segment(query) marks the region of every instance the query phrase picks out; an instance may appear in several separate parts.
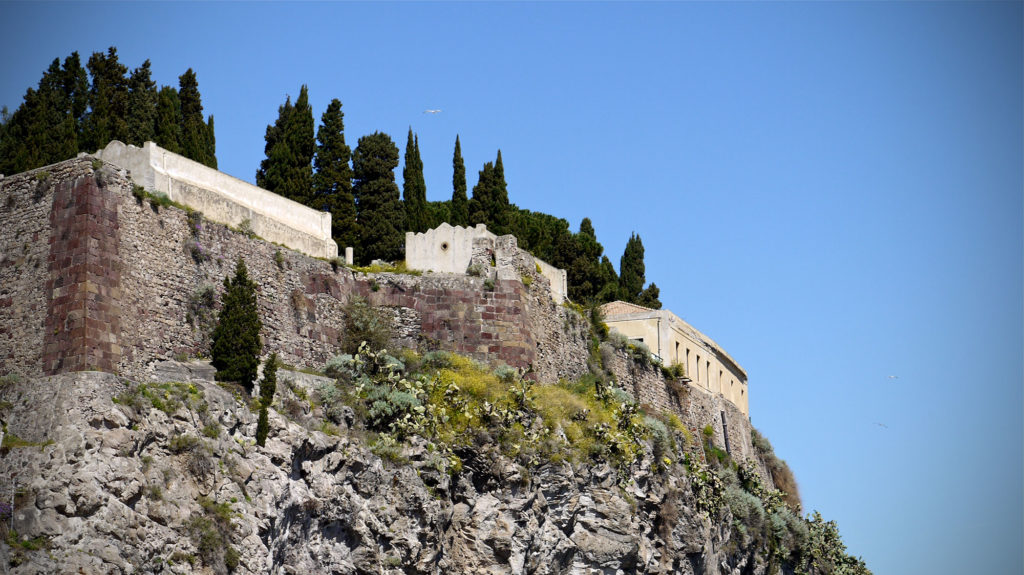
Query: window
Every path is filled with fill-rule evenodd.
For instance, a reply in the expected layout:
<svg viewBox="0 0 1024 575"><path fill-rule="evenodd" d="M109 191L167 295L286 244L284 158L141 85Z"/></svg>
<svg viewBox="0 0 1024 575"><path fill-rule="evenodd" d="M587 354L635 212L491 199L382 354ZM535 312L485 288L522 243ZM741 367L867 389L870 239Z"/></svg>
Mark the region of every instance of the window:
<svg viewBox="0 0 1024 575"><path fill-rule="evenodd" d="M679 346L680 346L679 342L675 342L675 358L674 363L678 364L679 360Z"/></svg>

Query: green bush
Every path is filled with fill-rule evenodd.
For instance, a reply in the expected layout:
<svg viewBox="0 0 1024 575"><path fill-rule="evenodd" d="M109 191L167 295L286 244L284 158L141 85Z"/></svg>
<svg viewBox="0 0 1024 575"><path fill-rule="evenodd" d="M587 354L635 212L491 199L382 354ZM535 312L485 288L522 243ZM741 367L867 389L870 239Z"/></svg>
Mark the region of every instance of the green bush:
<svg viewBox="0 0 1024 575"><path fill-rule="evenodd" d="M225 277L223 301L217 324L213 332L211 349L213 366L217 369L216 378L222 381L234 381L240 383L251 395L256 376L262 345L260 334L262 327L258 312L256 292L256 283L249 279L248 272L243 259L239 258L236 265L235 275L231 280Z"/></svg>
<svg viewBox="0 0 1024 575"><path fill-rule="evenodd" d="M391 318L383 311L369 304L365 298L353 295L343 310L344 315L345 335L342 345L344 353L353 355L359 352L361 342L366 342L369 349L375 350L387 349L393 334L393 327Z"/></svg>

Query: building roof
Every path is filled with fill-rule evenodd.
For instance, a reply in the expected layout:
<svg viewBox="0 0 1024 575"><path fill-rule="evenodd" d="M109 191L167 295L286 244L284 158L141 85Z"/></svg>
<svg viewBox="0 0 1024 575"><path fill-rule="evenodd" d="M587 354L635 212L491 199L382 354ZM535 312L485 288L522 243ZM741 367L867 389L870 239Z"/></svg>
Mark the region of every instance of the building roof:
<svg viewBox="0 0 1024 575"><path fill-rule="evenodd" d="M656 311L650 308L619 300L608 303L601 306L601 311L605 317L609 317L618 315Z"/></svg>

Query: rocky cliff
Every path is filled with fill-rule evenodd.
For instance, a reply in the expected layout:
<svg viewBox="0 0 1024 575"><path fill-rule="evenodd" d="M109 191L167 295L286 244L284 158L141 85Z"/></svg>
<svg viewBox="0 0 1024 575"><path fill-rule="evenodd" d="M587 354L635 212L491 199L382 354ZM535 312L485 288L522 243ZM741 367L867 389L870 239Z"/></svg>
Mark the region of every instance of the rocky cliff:
<svg viewBox="0 0 1024 575"><path fill-rule="evenodd" d="M141 385L103 372L82 372L11 383L2 389L7 432L0 476L9 480L0 496L14 495L8 545L0 546L0 561L17 573L479 573L766 573L779 566L774 540L737 531L728 505L709 512L701 500L705 482L647 441L625 479L613 465L592 460L527 462L507 455L483 433L461 455L460 469L445 465L424 438L412 437L384 459L370 451L368 437L352 411L343 410L338 425L325 425L321 408L300 400L328 379L283 371L284 390L271 411L271 433L265 447L254 446L256 419L243 392L211 382L208 365L167 363L158 367L156 379L174 380Z"/></svg>

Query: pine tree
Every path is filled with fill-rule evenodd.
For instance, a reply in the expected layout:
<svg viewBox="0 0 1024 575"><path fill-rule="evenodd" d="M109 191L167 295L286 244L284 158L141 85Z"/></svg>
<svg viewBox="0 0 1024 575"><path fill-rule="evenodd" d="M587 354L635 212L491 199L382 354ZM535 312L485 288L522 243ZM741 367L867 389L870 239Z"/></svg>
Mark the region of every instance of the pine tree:
<svg viewBox="0 0 1024 575"><path fill-rule="evenodd" d="M473 187L473 196L469 202L470 225L481 223L486 224L489 230L498 235L506 234L510 231L511 207L509 203L500 149L495 163L487 162L479 173L478 183Z"/></svg>
<svg viewBox="0 0 1024 575"><path fill-rule="evenodd" d="M173 153L181 154L182 130L183 123L180 100L176 88L165 86L158 92L156 114L154 125L154 143Z"/></svg>
<svg viewBox="0 0 1024 575"><path fill-rule="evenodd" d="M450 212L449 223L454 226L469 226L469 219L466 176L464 161L462 157L459 137L457 134L453 159L453 193L450 208Z"/></svg>
<svg viewBox="0 0 1024 575"><path fill-rule="evenodd" d="M147 58L141 66L133 70L128 82L129 90L127 106L128 114L126 130L127 143L133 145L141 147L145 142L154 140L158 97L155 82L151 80L150 62Z"/></svg>
<svg viewBox="0 0 1024 575"><path fill-rule="evenodd" d="M315 173L313 177L314 199L313 208L330 212L332 216L332 236L341 248L355 245L356 237L355 233L356 209L352 189L351 150L345 142L342 103L337 99L333 99L322 117L322 122L317 132L318 143L314 159Z"/></svg>
<svg viewBox="0 0 1024 575"><path fill-rule="evenodd" d="M356 258L364 265L375 259L396 260L401 258L404 241L404 212L399 196L399 190L394 178L394 170L398 164L398 149L387 134L378 132L360 138L353 156L354 192L357 208L357 226L360 244Z"/></svg>
<svg viewBox="0 0 1024 575"><path fill-rule="evenodd" d="M94 151L103 148L112 140L126 141L128 137L129 95L127 68L119 62L116 47L110 47L106 54L99 52L93 53L87 64L93 82L89 92L89 104L90 110L83 120L83 141L81 147L86 150Z"/></svg>
<svg viewBox="0 0 1024 575"><path fill-rule="evenodd" d="M214 137L212 133L213 126L211 117L209 121L205 121L203 115L203 108L196 75L190 67L184 74L179 77L179 96L182 118L181 141L182 155L205 165L216 168L217 164L213 147Z"/></svg>
<svg viewBox="0 0 1024 575"><path fill-rule="evenodd" d="M303 84L299 96L293 106L289 97L279 109L279 116L274 125L268 125L265 138L266 142L265 149L266 159L262 161L256 176L258 186L305 205L313 205L312 188L312 161L316 149L314 133L314 124L311 107L308 101L308 88Z"/></svg>
<svg viewBox="0 0 1024 575"><path fill-rule="evenodd" d="M423 232L429 229L429 216L427 212L426 191L423 168L418 146L418 136L414 135L410 127L408 135L403 172L403 194L406 217L406 229L415 232Z"/></svg>
<svg viewBox="0 0 1024 575"><path fill-rule="evenodd" d="M231 279L225 277L221 308L216 326L213 332L211 347L213 365L217 370L216 376L218 380L235 381L241 383L251 395L255 380L262 346L260 335L262 324L259 317L256 292L257 286L249 277L244 260L239 258L236 265L235 276Z"/></svg>

